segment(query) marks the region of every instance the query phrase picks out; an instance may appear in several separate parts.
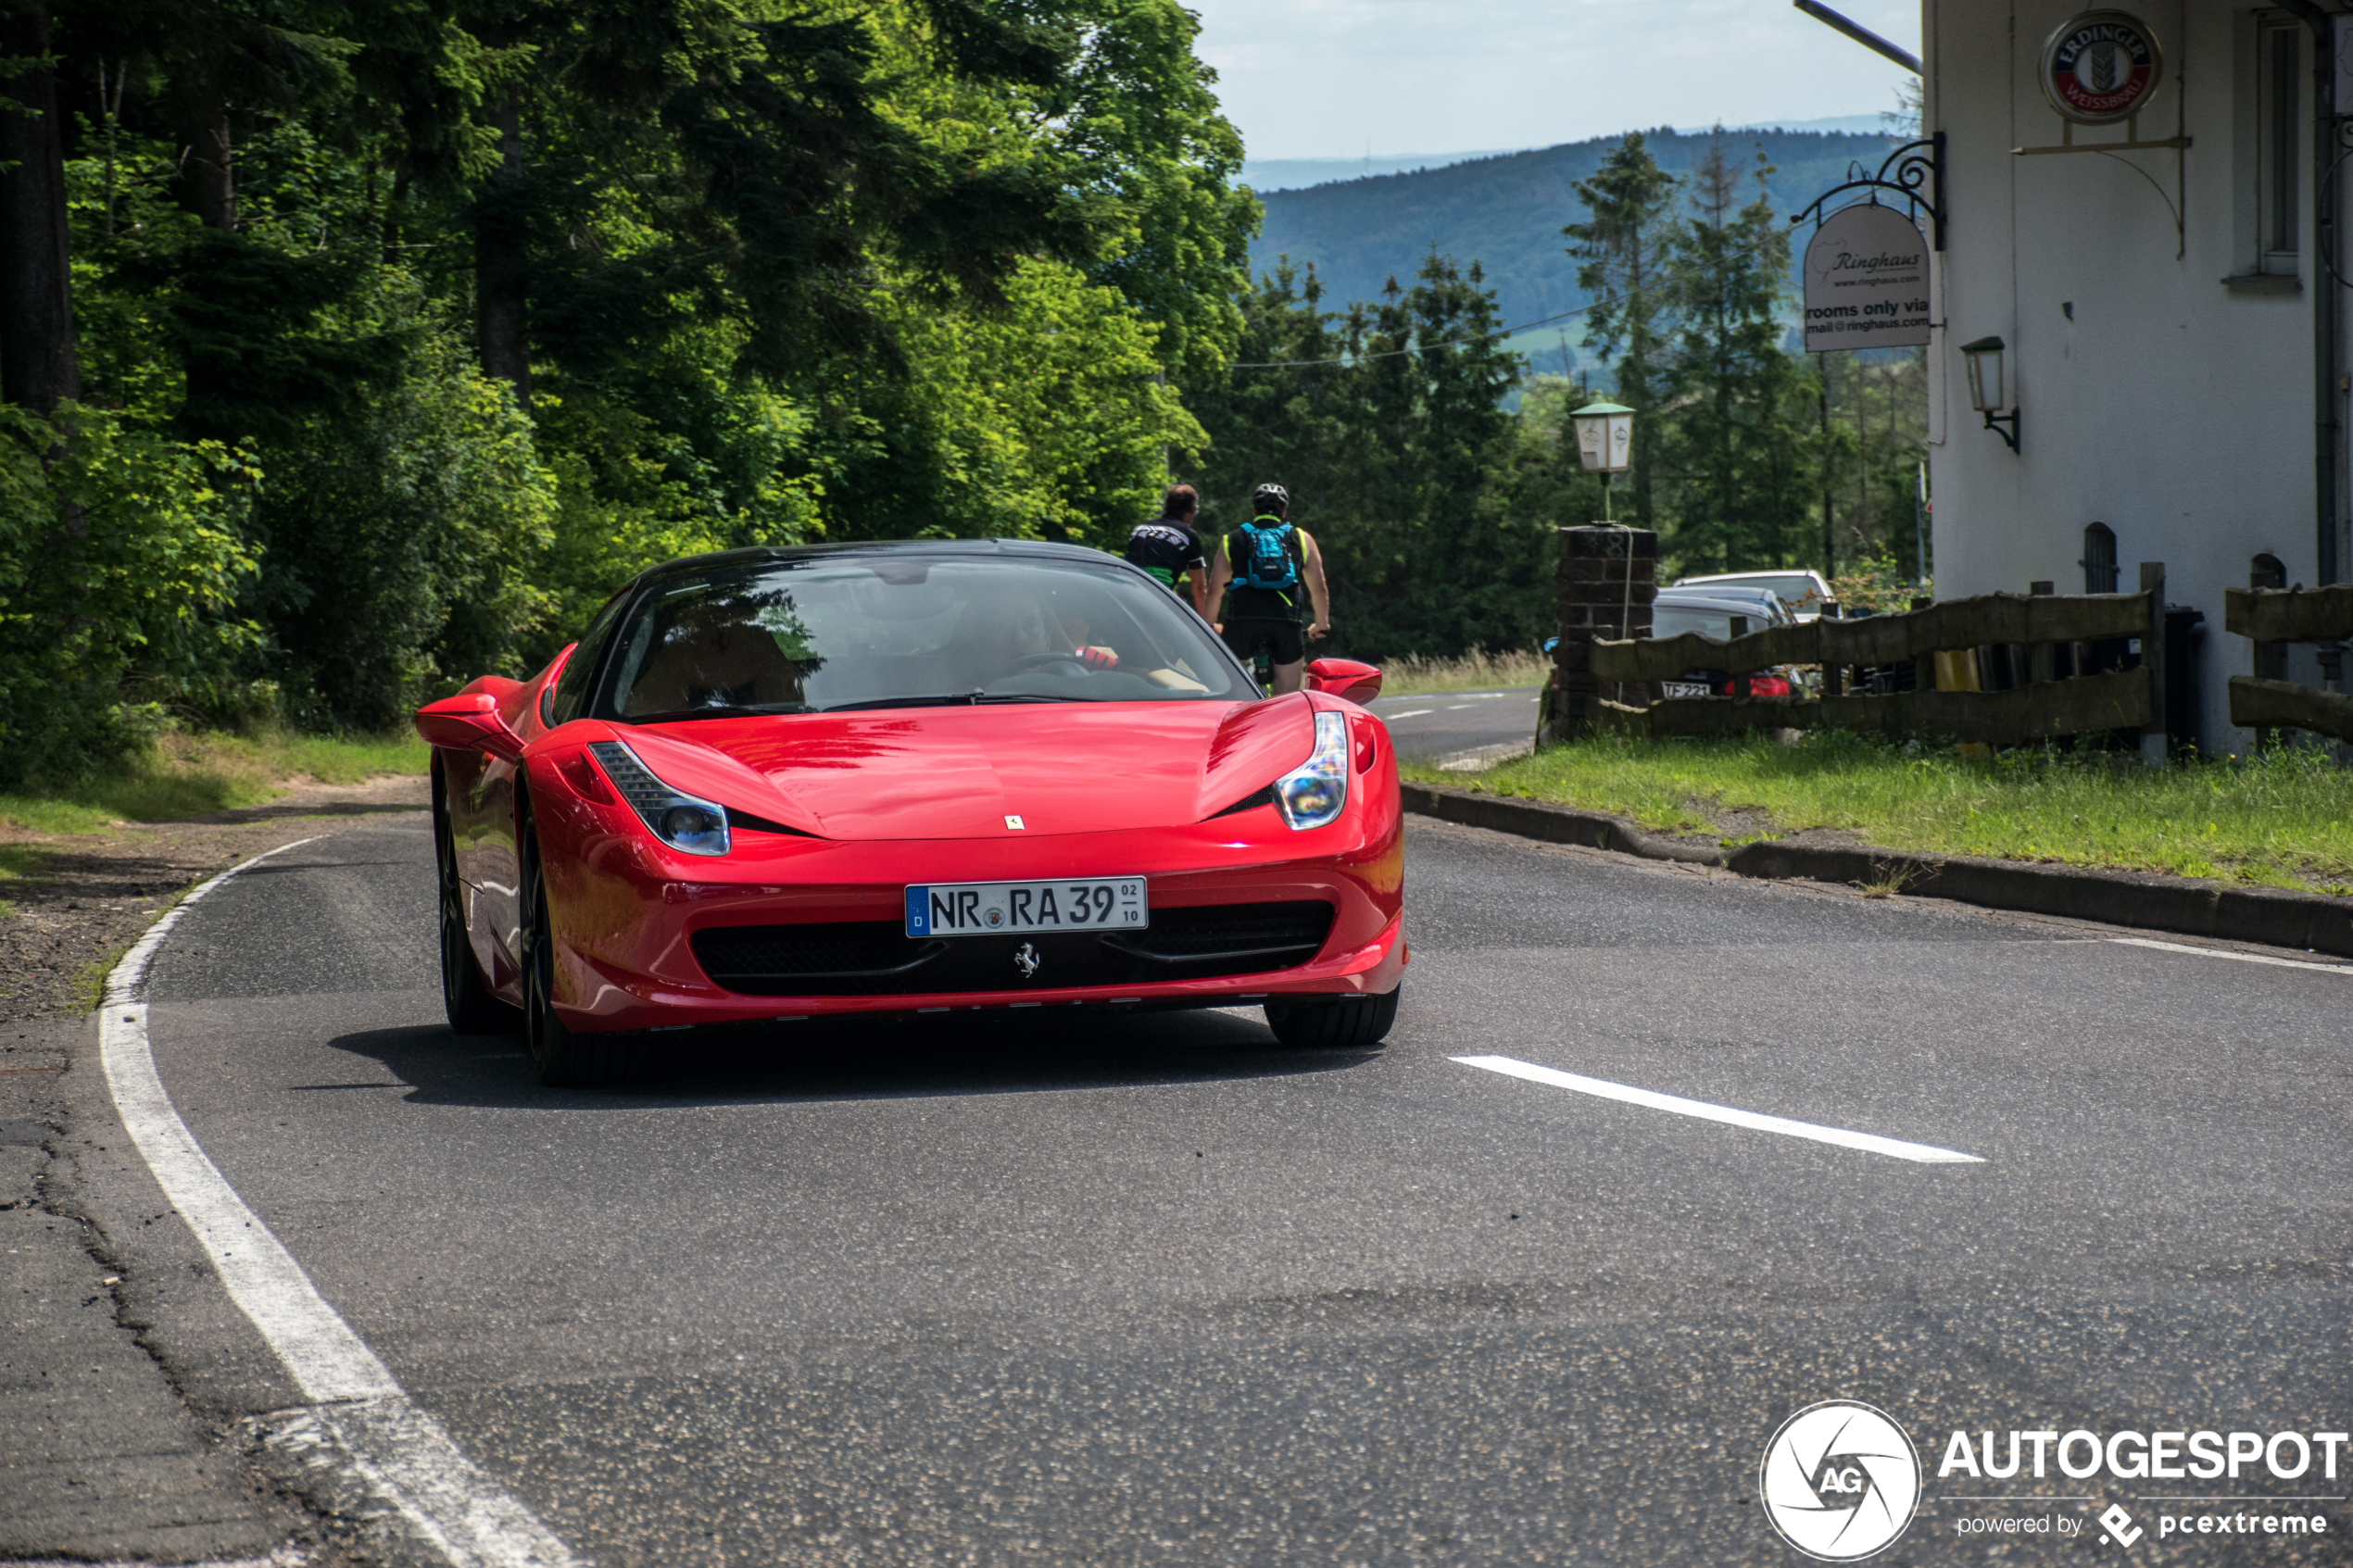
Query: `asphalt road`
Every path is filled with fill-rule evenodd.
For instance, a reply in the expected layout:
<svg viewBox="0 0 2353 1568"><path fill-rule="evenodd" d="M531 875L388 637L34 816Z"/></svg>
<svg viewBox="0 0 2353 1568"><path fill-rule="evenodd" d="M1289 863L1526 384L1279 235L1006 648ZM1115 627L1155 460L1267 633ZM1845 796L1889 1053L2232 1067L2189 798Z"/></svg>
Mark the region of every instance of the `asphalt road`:
<svg viewBox="0 0 2353 1568"><path fill-rule="evenodd" d="M1949 1431L2347 1428L2353 1407L2347 1297L2353 1134L2346 1020L2353 975L2123 946L2089 928L1702 875L1418 822L1410 834L1408 997L1387 1049L1317 1055L1277 1048L1252 1012L790 1028L768 1040L682 1046L669 1075L624 1093L540 1090L512 1040L453 1037L439 1022L429 838L422 817L322 839L233 881L190 911L152 972L150 1031L163 1082L206 1152L426 1411L594 1563L1797 1564L1758 1515L1758 1457L1785 1416L1832 1397L1869 1400L1900 1420L1922 1451L1929 1501L1888 1562L2041 1561L2107 1551L2092 1515L2143 1492L2345 1494L2353 1485L2243 1476L2236 1486L1935 1478ZM190 1284L173 1228L114 1215L137 1308L199 1408L291 1402L245 1323ZM1593 1097L1455 1062L1489 1053L1622 1085L1968 1153L1982 1162L1920 1163ZM2338 1562L2353 1513L2332 1502L2327 1539L2142 1537L2130 1557L2145 1562ZM1961 1520L2017 1513L2073 1519L2081 1537L1959 1537ZM1961 1493L2090 1497L2091 1502L1957 1503Z"/></svg>
<svg viewBox="0 0 2353 1568"><path fill-rule="evenodd" d="M1530 744L1536 728L1538 696L1534 688L1378 697L1369 706L1384 719L1403 759L1435 761L1488 747Z"/></svg>

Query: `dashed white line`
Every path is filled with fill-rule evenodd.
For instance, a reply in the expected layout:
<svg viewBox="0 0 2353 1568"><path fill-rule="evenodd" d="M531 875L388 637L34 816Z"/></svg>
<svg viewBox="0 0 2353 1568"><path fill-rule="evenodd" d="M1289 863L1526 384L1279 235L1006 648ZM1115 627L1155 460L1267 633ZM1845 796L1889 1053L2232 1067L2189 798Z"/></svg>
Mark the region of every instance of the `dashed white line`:
<svg viewBox="0 0 2353 1568"><path fill-rule="evenodd" d="M321 1297L296 1260L235 1191L195 1139L162 1085L149 1045L142 984L154 955L185 910L241 871L314 839L304 839L250 859L198 886L136 944L108 977L101 1032L102 1060L111 1094L131 1136L173 1208L189 1224L235 1303L254 1323L311 1404L317 1425L423 1541L457 1568L575 1568L568 1549L528 1508L472 1462L434 1418L415 1406L374 1352Z"/></svg>
<svg viewBox="0 0 2353 1568"><path fill-rule="evenodd" d="M1471 707L1471 704L1462 703L1448 706L1446 710L1451 711L1463 710Z"/></svg>
<svg viewBox="0 0 2353 1568"><path fill-rule="evenodd" d="M2211 958L2338 973L2353 973L2353 965L2335 964L2292 960L2191 946L2151 939L2115 937L2105 940L2118 944Z"/></svg>
<svg viewBox="0 0 2353 1568"><path fill-rule="evenodd" d="M1450 1059L1466 1065L1593 1096L1701 1119L1820 1142L1919 1162L1984 1162L1982 1157L1926 1145L1725 1107L1570 1073L1502 1056L1460 1056Z"/></svg>
<svg viewBox="0 0 2353 1568"><path fill-rule="evenodd" d="M1383 715L1385 720L1398 720L1426 715L1436 710L1429 709L1404 710Z"/></svg>

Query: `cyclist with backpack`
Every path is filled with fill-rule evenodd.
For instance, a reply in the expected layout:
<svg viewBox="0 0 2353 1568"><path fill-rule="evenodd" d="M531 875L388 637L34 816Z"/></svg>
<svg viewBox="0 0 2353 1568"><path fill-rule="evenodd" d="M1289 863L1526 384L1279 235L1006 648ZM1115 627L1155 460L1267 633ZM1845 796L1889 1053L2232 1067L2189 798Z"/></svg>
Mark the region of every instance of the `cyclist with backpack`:
<svg viewBox="0 0 2353 1568"><path fill-rule="evenodd" d="M1282 485L1260 484L1252 498L1252 520L1225 536L1211 565L1207 616L1227 645L1247 664L1265 650L1271 666L1271 688L1277 695L1299 690L1303 684L1306 640L1322 638L1328 633L1328 593L1321 555L1312 536L1288 521L1289 496ZM1302 629L1300 600L1302 586L1313 610L1313 621ZM1230 587L1231 603L1222 603Z"/></svg>

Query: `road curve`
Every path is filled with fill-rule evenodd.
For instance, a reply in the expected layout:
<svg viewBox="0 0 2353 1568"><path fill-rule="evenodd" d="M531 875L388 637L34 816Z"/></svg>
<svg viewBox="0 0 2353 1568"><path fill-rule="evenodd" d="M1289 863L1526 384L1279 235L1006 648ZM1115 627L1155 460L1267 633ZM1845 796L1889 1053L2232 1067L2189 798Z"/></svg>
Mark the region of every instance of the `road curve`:
<svg viewBox="0 0 2353 1568"><path fill-rule="evenodd" d="M538 1089L514 1041L452 1036L435 990L431 845L422 816L322 838L238 876L190 911L154 960L147 1022L160 1080L209 1159L424 1412L585 1561L598 1563L1793 1563L1755 1501L1759 1453L1785 1416L1826 1398L1866 1399L1905 1424L1930 1469L1904 1562L1982 1558L1950 1495L2057 1486L1936 1479L1945 1433L2017 1427L2343 1429L2352 1410L2347 974L2130 947L2086 927L1702 875L1417 821L1409 836L1408 998L1386 1050L1287 1053L1247 1011L1119 1019L1023 1015L682 1041L663 1077L622 1093ZM221 1416L292 1402L249 1325L193 1287L142 1297L190 1397ZM1635 1089L1980 1158L1927 1163L1583 1093L1457 1062L1491 1055ZM129 1274L186 1266L182 1241L116 1212ZM2234 1560L2150 1535L2133 1553L2147 1562ZM2130 1486L2096 1480L2057 1509L2083 1521ZM2029 1537L2003 1543L2028 1561L2070 1549Z"/></svg>

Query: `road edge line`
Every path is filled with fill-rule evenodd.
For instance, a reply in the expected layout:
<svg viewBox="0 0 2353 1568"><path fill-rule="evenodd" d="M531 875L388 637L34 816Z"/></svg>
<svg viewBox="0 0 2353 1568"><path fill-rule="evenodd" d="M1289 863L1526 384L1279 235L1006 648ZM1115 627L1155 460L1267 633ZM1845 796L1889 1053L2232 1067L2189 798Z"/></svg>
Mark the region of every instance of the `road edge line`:
<svg viewBox="0 0 2353 1568"><path fill-rule="evenodd" d="M131 1139L175 1211L189 1227L228 1294L282 1362L359 1473L378 1490L423 1541L458 1568L580 1568L567 1548L532 1512L472 1461L434 1418L414 1404L379 1358L324 1299L299 1264L209 1160L169 1098L151 1053L143 984L155 955L186 909L244 871L323 835L281 846L224 871L194 889L137 942L108 975L101 1014L101 1060L112 1100Z"/></svg>

